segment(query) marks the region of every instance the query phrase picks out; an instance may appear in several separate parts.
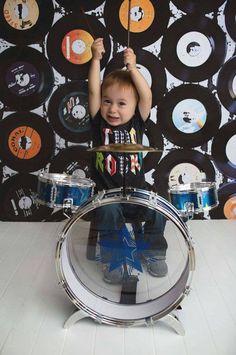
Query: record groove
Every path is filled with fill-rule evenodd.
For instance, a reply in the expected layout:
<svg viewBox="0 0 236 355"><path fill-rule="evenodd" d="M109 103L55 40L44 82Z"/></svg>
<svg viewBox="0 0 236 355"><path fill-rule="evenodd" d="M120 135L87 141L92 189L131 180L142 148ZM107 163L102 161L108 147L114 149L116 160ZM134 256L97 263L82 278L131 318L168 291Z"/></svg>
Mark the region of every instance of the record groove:
<svg viewBox="0 0 236 355"><path fill-rule="evenodd" d="M168 140L177 145L182 147L189 148L199 146L203 144L213 137L217 133L221 120L221 111L219 103L213 94L206 88L199 85L189 84L181 85L173 89L167 94L165 96L158 107L157 114L157 122L159 122L162 132Z"/></svg>
<svg viewBox="0 0 236 355"><path fill-rule="evenodd" d="M236 56L230 58L223 66L220 71L217 80L217 90L219 98L221 102L228 111L234 114L236 114Z"/></svg>
<svg viewBox="0 0 236 355"><path fill-rule="evenodd" d="M101 61L101 70L103 69L109 59L111 48L110 39L105 27L103 25L96 17L77 13L72 13L74 14L67 15L58 20L50 30L47 41L47 51L50 63L59 73L72 80L83 80L87 78L91 57L92 59L91 46L95 38L103 37L104 42L105 52Z"/></svg>
<svg viewBox="0 0 236 355"><path fill-rule="evenodd" d="M171 151L160 161L152 175L159 194L163 196L164 198L169 199L168 190L170 186L177 184L193 182L200 181L204 175L204 178L208 181L215 181L215 170L208 157L199 152L195 150L187 149L177 149Z"/></svg>
<svg viewBox="0 0 236 355"><path fill-rule="evenodd" d="M76 175L82 178L91 178L91 170L90 166L91 162L91 153L87 152L87 147L81 146L73 146L62 150L52 159L49 169L49 173L65 173L71 175L77 174Z"/></svg>
<svg viewBox="0 0 236 355"><path fill-rule="evenodd" d="M96 9L99 6L105 1L103 0L81 0L77 1L73 0L56 0L56 1L59 5L63 7L68 11L88 11Z"/></svg>
<svg viewBox="0 0 236 355"><path fill-rule="evenodd" d="M42 41L52 25L54 16L54 8L52 0L47 0L47 4L45 6L45 0L0 0L0 29L1 37L11 43L22 46L31 44Z"/></svg>
<svg viewBox="0 0 236 355"><path fill-rule="evenodd" d="M5 221L42 221L51 214L53 210L45 206L39 205L37 201L37 189L38 179L36 176L29 174L16 174L5 181L0 187L0 195L1 201L0 210L1 218Z"/></svg>
<svg viewBox="0 0 236 355"><path fill-rule="evenodd" d="M167 27L170 14L168 1L164 0L132 0L130 12L130 42L132 48L139 48L147 46L156 41L162 36ZM129 0L108 0L105 2L104 13L104 18L106 25L115 41L127 47L128 14L129 4Z"/></svg>
<svg viewBox="0 0 236 355"><path fill-rule="evenodd" d="M225 24L228 32L232 39L236 42L236 11L235 0L227 0L224 11L225 19Z"/></svg>
<svg viewBox="0 0 236 355"><path fill-rule="evenodd" d="M54 80L54 75L51 67L45 56L35 49L28 47L19 47L15 46L5 50L0 55L0 85L1 89L0 94L0 100L7 106L16 110L31 110L43 104L50 94L53 88Z"/></svg>
<svg viewBox="0 0 236 355"><path fill-rule="evenodd" d="M161 46L161 58L165 66L170 73L176 77L184 81L199 82L209 78L217 72L223 63L225 58L227 49L226 36L222 29L220 27L215 21L203 16L189 15L176 20L167 30L163 37L163 40Z"/></svg>
<svg viewBox="0 0 236 355"><path fill-rule="evenodd" d="M65 84L61 86L54 92L49 101L48 110L48 115L54 129L57 134L63 138L68 141L81 143L90 140L90 131L91 127L90 122L90 118L88 108L88 89L86 81L74 81Z"/></svg>
<svg viewBox="0 0 236 355"><path fill-rule="evenodd" d="M214 138L212 144L212 157L216 166L222 173L231 178L236 178L236 162L234 162L230 161L230 159L227 154L227 145L229 142L231 138L236 138L236 120L229 122L222 126ZM233 149L234 153L234 157L235 155L235 148Z"/></svg>
<svg viewBox="0 0 236 355"><path fill-rule="evenodd" d="M224 2L226 0L172 0L173 4L178 8L184 12L188 14L198 13L202 13L204 14L216 11Z"/></svg>

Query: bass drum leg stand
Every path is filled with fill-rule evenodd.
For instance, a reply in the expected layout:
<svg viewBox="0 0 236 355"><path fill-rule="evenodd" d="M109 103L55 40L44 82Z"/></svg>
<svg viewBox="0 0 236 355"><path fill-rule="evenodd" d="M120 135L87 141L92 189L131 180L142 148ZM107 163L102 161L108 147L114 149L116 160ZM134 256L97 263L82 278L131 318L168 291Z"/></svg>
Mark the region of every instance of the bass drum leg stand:
<svg viewBox="0 0 236 355"><path fill-rule="evenodd" d="M172 312L160 319L155 321L151 318L146 320L146 325L148 326L152 326L159 321L166 323L169 327L173 328L177 334L183 336L185 335L185 331L183 326L178 317L174 312ZM82 311L77 309L69 318L65 321L64 326L65 329L68 329L77 322L85 318L90 318L89 315ZM99 319L95 319L95 321L101 324L102 323Z"/></svg>

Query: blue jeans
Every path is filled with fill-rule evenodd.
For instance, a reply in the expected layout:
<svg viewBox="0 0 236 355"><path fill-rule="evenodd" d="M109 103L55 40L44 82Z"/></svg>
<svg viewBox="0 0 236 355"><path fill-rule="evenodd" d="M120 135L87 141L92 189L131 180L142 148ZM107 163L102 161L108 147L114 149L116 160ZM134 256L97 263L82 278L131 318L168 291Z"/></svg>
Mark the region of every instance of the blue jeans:
<svg viewBox="0 0 236 355"><path fill-rule="evenodd" d="M112 257L114 257L114 253L113 248L120 246L119 242L120 236L124 234L127 236L126 240L130 239L128 230L125 227L125 221L131 223L134 231L137 247L140 246L143 256L148 255L152 257L159 256L166 256L167 242L163 235L166 222L166 218L162 214L157 211L147 207L133 204L123 203L117 203L98 207L95 212L94 219L97 232L99 233L100 246L106 246L100 248L102 262L110 262Z"/></svg>

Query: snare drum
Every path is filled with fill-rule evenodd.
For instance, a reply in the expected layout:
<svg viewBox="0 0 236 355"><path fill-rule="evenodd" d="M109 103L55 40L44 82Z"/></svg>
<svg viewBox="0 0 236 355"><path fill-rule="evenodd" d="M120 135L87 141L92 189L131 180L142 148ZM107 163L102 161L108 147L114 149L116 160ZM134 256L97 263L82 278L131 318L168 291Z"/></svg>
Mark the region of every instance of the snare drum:
<svg viewBox="0 0 236 355"><path fill-rule="evenodd" d="M185 215L189 213L199 213L210 210L218 206L218 199L215 182L195 182L195 183L175 185L171 187L169 191L170 199L171 203L180 211L181 215Z"/></svg>
<svg viewBox="0 0 236 355"><path fill-rule="evenodd" d="M80 178L76 176L72 175L51 173L43 173L38 176L38 186L37 191L38 199L39 203L47 206L51 208L63 208L65 204L75 210L88 200L93 194L93 191L95 184L91 179L84 178Z"/></svg>
<svg viewBox="0 0 236 355"><path fill-rule="evenodd" d="M195 257L191 239L189 235L187 226L180 217L179 212L167 201L154 193L138 189L127 188L124 197L122 189L114 189L102 192L94 196L93 200L88 202L75 213L68 221L60 234L56 249L56 268L60 283L67 294L76 307L87 315L102 323L118 326L127 326L143 324L148 324L157 320L166 315L178 306L189 290L192 274L195 267ZM103 266L100 258L98 241L95 261L87 260L86 253L91 223L88 217L92 215L100 206L110 206L114 204L129 204L130 208L143 206L163 215L167 220L164 233L165 238L168 244L166 259L168 266L168 275L161 278L154 277L149 274L145 264L140 259L141 268L136 268L135 263L131 269L131 274L138 280L137 285L135 302L131 304L123 304L121 300L122 285L118 284L114 285L106 283L103 279ZM126 235L126 239L134 238L127 222L127 228L130 232L130 237ZM127 255L135 260L134 250ZM134 249L134 243L130 243Z"/></svg>

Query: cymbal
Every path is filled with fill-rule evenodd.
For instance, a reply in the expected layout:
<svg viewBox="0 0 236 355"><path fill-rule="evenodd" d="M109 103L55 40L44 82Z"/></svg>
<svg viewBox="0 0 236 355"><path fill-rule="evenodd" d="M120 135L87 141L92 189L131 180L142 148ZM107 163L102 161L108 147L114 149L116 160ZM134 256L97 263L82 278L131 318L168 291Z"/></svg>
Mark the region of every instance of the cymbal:
<svg viewBox="0 0 236 355"><path fill-rule="evenodd" d="M96 152L111 152L124 153L143 152L162 152L162 150L146 146L139 144L132 144L124 143L122 144L118 143L116 144L112 144L99 146L92 148L88 148L87 151Z"/></svg>

